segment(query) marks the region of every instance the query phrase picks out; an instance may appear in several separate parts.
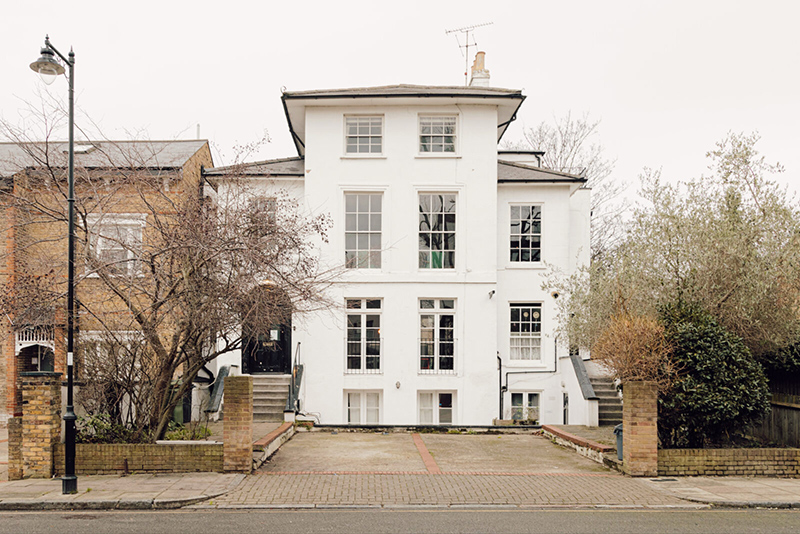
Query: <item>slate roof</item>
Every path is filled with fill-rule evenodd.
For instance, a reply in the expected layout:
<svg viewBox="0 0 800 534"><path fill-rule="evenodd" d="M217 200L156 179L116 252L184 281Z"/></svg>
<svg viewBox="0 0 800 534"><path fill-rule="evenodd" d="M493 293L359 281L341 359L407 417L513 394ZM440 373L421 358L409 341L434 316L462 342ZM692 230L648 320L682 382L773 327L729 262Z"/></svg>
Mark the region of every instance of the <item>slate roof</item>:
<svg viewBox="0 0 800 534"><path fill-rule="evenodd" d="M587 180L585 176L566 173L544 168L537 167L521 163L498 160L498 183L525 183L530 182L557 183L561 182L568 183L585 183Z"/></svg>
<svg viewBox="0 0 800 534"><path fill-rule="evenodd" d="M181 167L206 144L207 140L172 140L172 141L81 141L75 142L75 166L86 168L103 168L129 166L164 169ZM24 146L14 143L0 143L0 177L9 177L24 168L41 166L45 155L52 165L66 167L68 158L68 142L57 141L48 143L29 143Z"/></svg>
<svg viewBox="0 0 800 534"><path fill-rule="evenodd" d="M283 99L308 98L342 98L375 97L412 96L416 97L423 96L455 96L478 97L501 97L524 98L520 90L489 87L439 86L400 84L371 87L332 89L300 91L288 91L283 94Z"/></svg>
<svg viewBox="0 0 800 534"><path fill-rule="evenodd" d="M240 176L272 176L305 177L304 158L296 157L290 157L256 162L235 166L218 167L204 170L204 177L223 177L227 175ZM509 161L498 160L498 183L527 183L531 182L554 183L584 183L588 180L583 176L576 175Z"/></svg>
<svg viewBox="0 0 800 534"><path fill-rule="evenodd" d="M262 161L233 166L217 167L204 170L204 176L211 177L218 177L227 175L248 176L298 176L303 177L305 174L304 159L299 157L286 158Z"/></svg>

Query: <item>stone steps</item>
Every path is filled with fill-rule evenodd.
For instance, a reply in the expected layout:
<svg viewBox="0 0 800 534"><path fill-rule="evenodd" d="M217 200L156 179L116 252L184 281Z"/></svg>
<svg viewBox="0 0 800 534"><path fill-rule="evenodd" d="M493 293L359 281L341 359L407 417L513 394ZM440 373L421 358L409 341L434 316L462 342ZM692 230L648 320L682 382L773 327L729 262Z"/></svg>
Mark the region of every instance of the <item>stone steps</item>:
<svg viewBox="0 0 800 534"><path fill-rule="evenodd" d="M599 423L601 426L618 424L622 422L622 400L619 396L615 385L613 379L605 377L592 377L590 380L598 400L598 409Z"/></svg>
<svg viewBox="0 0 800 534"><path fill-rule="evenodd" d="M291 380L291 375L253 375L253 417L256 422L272 421L276 422L283 421L285 405L288 397Z"/></svg>

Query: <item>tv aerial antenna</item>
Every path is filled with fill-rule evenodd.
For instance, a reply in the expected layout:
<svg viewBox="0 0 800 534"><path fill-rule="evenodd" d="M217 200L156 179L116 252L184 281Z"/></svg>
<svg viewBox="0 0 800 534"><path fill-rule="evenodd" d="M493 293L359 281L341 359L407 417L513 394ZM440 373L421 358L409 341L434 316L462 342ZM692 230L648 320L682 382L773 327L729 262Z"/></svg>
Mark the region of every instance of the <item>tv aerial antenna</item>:
<svg viewBox="0 0 800 534"><path fill-rule="evenodd" d="M469 60L469 47L477 47L477 43L474 36L474 32L476 28L488 26L493 24L493 22L479 24L450 30L446 30L446 34L455 34L460 33L464 35L464 44L461 44L458 35L455 35L459 48L465 59L465 86L469 85L468 84ZM470 33L472 33L472 41L470 41ZM463 51L460 49L466 49Z"/></svg>

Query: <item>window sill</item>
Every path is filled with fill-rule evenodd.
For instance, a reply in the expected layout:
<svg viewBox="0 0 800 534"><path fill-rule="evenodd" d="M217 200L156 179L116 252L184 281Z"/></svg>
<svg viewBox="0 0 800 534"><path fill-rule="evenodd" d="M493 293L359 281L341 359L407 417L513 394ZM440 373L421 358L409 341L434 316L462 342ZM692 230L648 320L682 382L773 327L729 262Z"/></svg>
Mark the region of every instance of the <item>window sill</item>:
<svg viewBox="0 0 800 534"><path fill-rule="evenodd" d="M540 360L505 360L503 364L507 367L522 368L530 368L533 370L546 370L547 366Z"/></svg>
<svg viewBox="0 0 800 534"><path fill-rule="evenodd" d="M511 262L507 263L506 268L513 270L517 269L526 270L542 270L546 268L545 263L541 261L537 262Z"/></svg>
<svg viewBox="0 0 800 534"><path fill-rule="evenodd" d="M419 153L414 157L417 159L460 159L462 155L455 153Z"/></svg>
<svg viewBox="0 0 800 534"><path fill-rule="evenodd" d="M428 376L432 375L441 376L457 376L457 372L454 370L418 370L418 376Z"/></svg>
<svg viewBox="0 0 800 534"><path fill-rule="evenodd" d="M339 158L344 160L348 160L355 159L353 160L374 159L387 159L387 156L382 154L349 154L347 155L343 155Z"/></svg>

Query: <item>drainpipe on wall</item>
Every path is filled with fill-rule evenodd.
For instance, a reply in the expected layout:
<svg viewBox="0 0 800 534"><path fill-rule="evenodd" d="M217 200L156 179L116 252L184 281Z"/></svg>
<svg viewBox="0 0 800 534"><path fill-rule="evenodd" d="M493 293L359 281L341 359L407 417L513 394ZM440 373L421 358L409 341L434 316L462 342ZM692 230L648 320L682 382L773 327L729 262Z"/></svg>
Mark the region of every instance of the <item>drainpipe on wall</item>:
<svg viewBox="0 0 800 534"><path fill-rule="evenodd" d="M502 360L498 350L497 354L499 379L499 411L498 420L502 420L503 416L503 403L504 389L502 383Z"/></svg>

